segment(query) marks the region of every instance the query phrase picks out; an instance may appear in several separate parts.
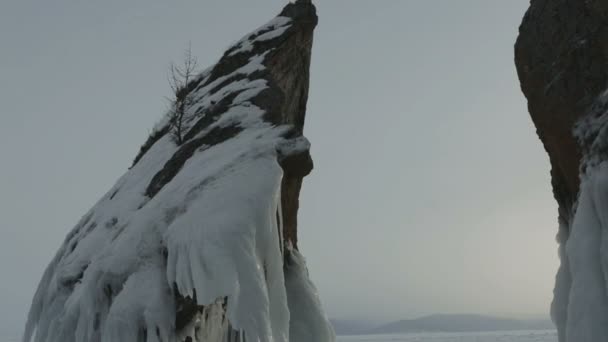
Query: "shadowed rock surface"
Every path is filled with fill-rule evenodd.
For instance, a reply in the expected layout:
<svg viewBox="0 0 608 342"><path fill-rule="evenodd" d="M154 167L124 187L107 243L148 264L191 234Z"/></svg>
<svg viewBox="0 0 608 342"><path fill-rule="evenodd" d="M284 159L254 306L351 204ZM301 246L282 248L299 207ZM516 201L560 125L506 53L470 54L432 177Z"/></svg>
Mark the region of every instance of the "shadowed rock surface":
<svg viewBox="0 0 608 342"><path fill-rule="evenodd" d="M549 155L552 167L551 173L555 197L564 210L569 210L576 199L579 187L579 170L581 151L573 134L574 124L585 115L600 93L606 89L608 78L608 2L599 0L580 1L576 0L557 1L547 0L532 0L519 29L520 32L515 45L515 61L523 93L528 100L528 108L532 119L537 128L537 133Z"/></svg>

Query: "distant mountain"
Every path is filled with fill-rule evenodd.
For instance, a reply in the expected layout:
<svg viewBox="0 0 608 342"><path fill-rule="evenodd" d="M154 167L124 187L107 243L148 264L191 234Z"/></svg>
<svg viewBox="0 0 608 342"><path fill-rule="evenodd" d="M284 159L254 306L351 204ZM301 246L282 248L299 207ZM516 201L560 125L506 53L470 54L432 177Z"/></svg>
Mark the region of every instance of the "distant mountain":
<svg viewBox="0 0 608 342"><path fill-rule="evenodd" d="M372 323L368 321L356 320L346 320L330 319L330 322L332 325L337 336L338 335L354 335L365 334L377 326L377 324Z"/></svg>
<svg viewBox="0 0 608 342"><path fill-rule="evenodd" d="M462 332L485 331L516 330L531 330L554 329L554 325L548 320L521 320L509 319L487 316L467 314L437 314L414 319L397 321L366 331L365 334L381 334L404 333L427 332Z"/></svg>

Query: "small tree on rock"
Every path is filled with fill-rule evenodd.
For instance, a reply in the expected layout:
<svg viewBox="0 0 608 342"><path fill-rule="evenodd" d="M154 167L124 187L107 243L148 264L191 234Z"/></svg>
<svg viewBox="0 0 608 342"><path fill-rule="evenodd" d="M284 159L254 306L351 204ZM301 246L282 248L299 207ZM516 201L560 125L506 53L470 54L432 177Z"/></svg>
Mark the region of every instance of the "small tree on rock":
<svg viewBox="0 0 608 342"><path fill-rule="evenodd" d="M192 54L190 42L188 47L185 51L182 63L179 66L172 62L169 69L169 82L173 95L171 102L170 123L175 141L179 146L183 143L185 114L191 104L192 100L189 95L188 88L189 83L193 80L197 73L197 59Z"/></svg>

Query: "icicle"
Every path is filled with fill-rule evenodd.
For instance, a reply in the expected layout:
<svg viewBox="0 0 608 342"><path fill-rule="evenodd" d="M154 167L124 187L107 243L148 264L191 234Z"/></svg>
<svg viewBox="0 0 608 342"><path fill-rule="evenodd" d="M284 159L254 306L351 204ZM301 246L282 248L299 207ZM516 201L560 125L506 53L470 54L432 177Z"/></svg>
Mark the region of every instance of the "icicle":
<svg viewBox="0 0 608 342"><path fill-rule="evenodd" d="M278 231L281 254L284 254L284 250L283 223L283 216L282 203L282 199L283 198L279 197L277 207L278 205L277 213Z"/></svg>
<svg viewBox="0 0 608 342"><path fill-rule="evenodd" d="M316 288L309 278L305 260L301 254L288 243L286 247L285 284L287 289L288 301L291 316L290 327L290 342L335 341L335 334L332 327L323 311Z"/></svg>

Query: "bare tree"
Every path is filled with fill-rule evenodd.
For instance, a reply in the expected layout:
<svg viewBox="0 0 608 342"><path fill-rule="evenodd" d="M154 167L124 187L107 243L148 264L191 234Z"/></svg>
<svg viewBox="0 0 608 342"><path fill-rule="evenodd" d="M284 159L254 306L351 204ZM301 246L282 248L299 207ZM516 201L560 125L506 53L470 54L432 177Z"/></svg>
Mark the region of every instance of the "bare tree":
<svg viewBox="0 0 608 342"><path fill-rule="evenodd" d="M173 94L172 103L170 123L175 140L178 145L183 144L184 126L185 113L191 104L191 100L188 94L188 85L193 80L196 75L198 66L196 57L192 56L191 43L189 43L188 47L185 51L182 63L179 65L172 63L169 69L169 83Z"/></svg>

